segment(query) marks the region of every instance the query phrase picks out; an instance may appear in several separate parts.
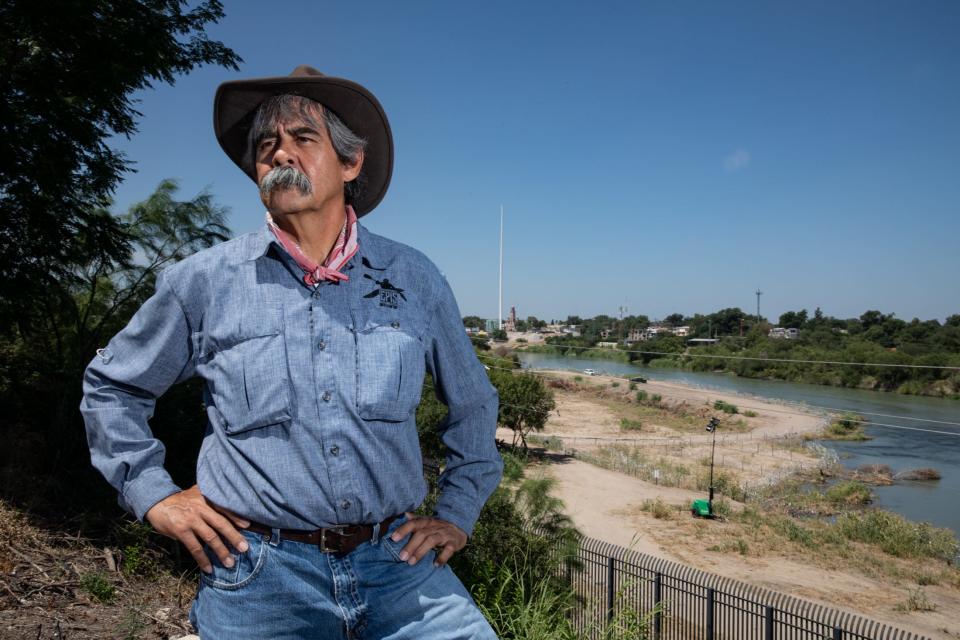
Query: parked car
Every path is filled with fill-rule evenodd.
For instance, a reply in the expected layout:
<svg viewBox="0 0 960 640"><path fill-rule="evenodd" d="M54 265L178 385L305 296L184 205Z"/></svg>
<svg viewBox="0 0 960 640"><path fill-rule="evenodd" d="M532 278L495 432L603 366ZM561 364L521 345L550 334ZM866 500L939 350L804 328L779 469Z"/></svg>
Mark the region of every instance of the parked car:
<svg viewBox="0 0 960 640"><path fill-rule="evenodd" d="M638 383L646 383L647 379L641 376L638 376L629 378L630 383L631 382Z"/></svg>
<svg viewBox="0 0 960 640"><path fill-rule="evenodd" d="M583 373L587 375L592 376L596 375L596 371L594 369L588 368L583 370Z"/></svg>

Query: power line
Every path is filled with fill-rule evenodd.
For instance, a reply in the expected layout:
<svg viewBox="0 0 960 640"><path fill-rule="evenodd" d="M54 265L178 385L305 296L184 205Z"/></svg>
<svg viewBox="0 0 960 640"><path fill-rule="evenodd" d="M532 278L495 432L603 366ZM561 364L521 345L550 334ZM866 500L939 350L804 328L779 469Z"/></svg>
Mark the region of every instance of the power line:
<svg viewBox="0 0 960 640"><path fill-rule="evenodd" d="M807 404L805 406L838 413L851 413L887 417L904 420L920 421L960 427L960 423L954 422L877 413ZM843 418L850 422L866 425L923 432L946 435L960 436L960 432L945 431L874 422L869 419ZM767 406L761 407L743 405L744 408L783 414L806 416L811 415L803 411L771 408ZM534 370L499 367L484 364L490 368L514 373L520 371L535 375L545 376L544 372L538 372ZM505 403L501 404L523 411L531 412L535 409L531 406L524 407ZM668 395L667 397L676 398Z"/></svg>
<svg viewBox="0 0 960 640"><path fill-rule="evenodd" d="M850 366L923 369L950 370L960 371L960 366L931 365L892 363L873 363L779 358L766 358L751 356L741 356L710 354L700 354L673 352L664 352L637 350L616 349L613 353L630 353L646 355L673 356L681 357L725 359L751 361L833 365ZM609 348L595 347L584 347L569 345L546 345L561 349L571 349L591 351L604 351L611 352ZM470 338L474 340L486 340L481 338Z"/></svg>

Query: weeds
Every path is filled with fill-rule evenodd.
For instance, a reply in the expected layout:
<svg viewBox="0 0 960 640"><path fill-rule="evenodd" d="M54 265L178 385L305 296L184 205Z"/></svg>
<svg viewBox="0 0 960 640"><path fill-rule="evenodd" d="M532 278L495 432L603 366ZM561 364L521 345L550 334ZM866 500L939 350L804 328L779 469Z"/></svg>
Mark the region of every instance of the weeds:
<svg viewBox="0 0 960 640"><path fill-rule="evenodd" d="M743 416L752 418L753 417L757 417L758 415L759 414L755 411L751 410L746 410L742 412Z"/></svg>
<svg viewBox="0 0 960 640"><path fill-rule="evenodd" d="M877 510L860 513L850 513L842 515L836 522L837 529L846 539L876 545L887 554L902 558L928 558L940 560L949 563L954 562L960 551L960 544L950 529L932 527L929 523L914 523L890 512Z"/></svg>
<svg viewBox="0 0 960 640"><path fill-rule="evenodd" d="M504 462L503 475L504 479L511 482L516 482L522 478L527 459L525 455L518 450L505 450L500 453Z"/></svg>
<svg viewBox="0 0 960 640"><path fill-rule="evenodd" d="M656 500L652 500L648 499L644 501L641 507L642 511L650 513L654 518L664 520L672 520L675 514L675 509L666 504L659 496Z"/></svg>
<svg viewBox="0 0 960 640"><path fill-rule="evenodd" d="M93 599L104 604L110 603L116 595L116 591L114 587L106 578L103 573L99 571L85 573L80 580L80 588Z"/></svg>
<svg viewBox="0 0 960 640"><path fill-rule="evenodd" d="M936 610L936 605L930 601L926 594L920 586L916 589L910 591L906 602L896 605L895 610L901 612L931 612Z"/></svg>
<svg viewBox="0 0 960 640"><path fill-rule="evenodd" d="M642 430L642 424L640 420L631 419L627 418L621 418L620 422L620 426L621 430L630 431L638 431Z"/></svg>
<svg viewBox="0 0 960 640"><path fill-rule="evenodd" d="M553 451L560 452L564 451L564 444L562 438L555 436L546 436L530 435L527 439L528 443L532 445L538 445L543 447L548 451Z"/></svg>

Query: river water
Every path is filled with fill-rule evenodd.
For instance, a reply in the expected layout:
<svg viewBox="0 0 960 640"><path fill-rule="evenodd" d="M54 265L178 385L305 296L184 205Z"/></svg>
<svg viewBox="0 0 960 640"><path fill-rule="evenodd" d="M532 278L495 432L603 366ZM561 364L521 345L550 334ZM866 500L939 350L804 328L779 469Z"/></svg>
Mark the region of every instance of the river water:
<svg viewBox="0 0 960 640"><path fill-rule="evenodd" d="M591 368L600 373L612 375L641 375L652 380L677 382L699 387L856 412L862 414L884 414L889 417L866 415L872 422L864 429L874 439L862 442L824 442L827 446L838 452L844 465L852 469L868 464L887 464L896 472L925 467L936 468L943 477L937 482L900 482L891 486L874 488L878 506L900 514L914 521L926 521L940 527L948 527L960 536L960 427L923 421L930 420L960 423L960 401L776 381L742 378L726 374L700 373L681 370L655 368L598 359L585 359L519 352L523 368L579 370ZM947 433L934 433L895 427L907 427Z"/></svg>

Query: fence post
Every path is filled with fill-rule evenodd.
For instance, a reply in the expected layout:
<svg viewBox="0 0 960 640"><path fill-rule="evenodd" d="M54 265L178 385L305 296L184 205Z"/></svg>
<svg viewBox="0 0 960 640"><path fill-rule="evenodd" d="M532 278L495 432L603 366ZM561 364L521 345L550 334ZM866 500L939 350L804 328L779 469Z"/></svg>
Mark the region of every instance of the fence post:
<svg viewBox="0 0 960 640"><path fill-rule="evenodd" d="M715 623L714 619L715 607L715 589L709 587L707 590L706 615L706 640L714 640L714 629Z"/></svg>
<svg viewBox="0 0 960 640"><path fill-rule="evenodd" d="M833 632L833 637L832 635L833 640L843 640L843 630L839 627L834 627Z"/></svg>
<svg viewBox="0 0 960 640"><path fill-rule="evenodd" d="M662 591L662 572L655 572L654 583L654 594L653 592L654 606L653 635L654 640L660 640L661 634L661 613Z"/></svg>
<svg viewBox="0 0 960 640"><path fill-rule="evenodd" d="M765 627L764 640L775 640L774 633L774 608L768 605L765 609Z"/></svg>
<svg viewBox="0 0 960 640"><path fill-rule="evenodd" d="M615 559L612 557L608 557L607 568L607 619L608 623L613 622L615 601Z"/></svg>

